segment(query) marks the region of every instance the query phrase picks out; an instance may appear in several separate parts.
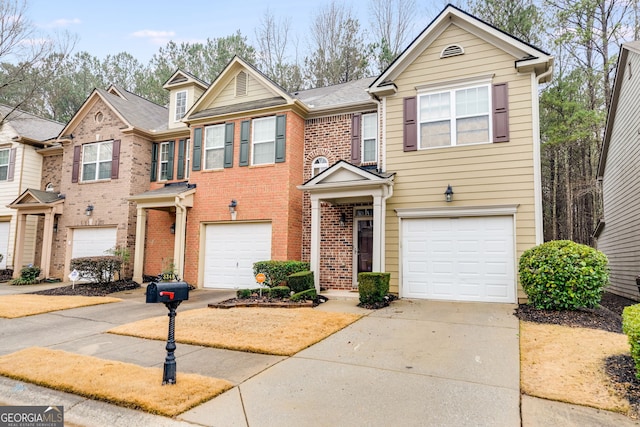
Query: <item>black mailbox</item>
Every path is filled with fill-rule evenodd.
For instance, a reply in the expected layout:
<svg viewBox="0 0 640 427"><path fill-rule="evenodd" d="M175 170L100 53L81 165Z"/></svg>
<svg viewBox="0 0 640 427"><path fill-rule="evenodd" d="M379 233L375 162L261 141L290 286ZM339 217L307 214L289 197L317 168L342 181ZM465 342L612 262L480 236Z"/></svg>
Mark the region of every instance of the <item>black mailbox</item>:
<svg viewBox="0 0 640 427"><path fill-rule="evenodd" d="M146 293L146 303L168 303L188 300L189 286L186 282L174 282L160 283L152 282L147 286Z"/></svg>

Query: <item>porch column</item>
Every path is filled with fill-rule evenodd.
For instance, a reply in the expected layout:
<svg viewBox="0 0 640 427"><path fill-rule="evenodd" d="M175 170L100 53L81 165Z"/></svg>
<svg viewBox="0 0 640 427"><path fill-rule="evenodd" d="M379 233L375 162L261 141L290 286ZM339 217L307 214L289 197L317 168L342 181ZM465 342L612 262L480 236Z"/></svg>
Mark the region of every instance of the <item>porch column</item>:
<svg viewBox="0 0 640 427"><path fill-rule="evenodd" d="M184 280L185 248L186 230L186 208L181 205L177 200L176 202L175 234L174 243L174 264L175 272L181 280Z"/></svg>
<svg viewBox="0 0 640 427"><path fill-rule="evenodd" d="M319 283L320 275L320 201L318 197L311 195L311 236L310 259L310 268L313 272L316 291L318 294L320 291L320 287Z"/></svg>
<svg viewBox="0 0 640 427"><path fill-rule="evenodd" d="M374 200L373 207L373 243L372 266L372 272L381 272L382 264L382 248L381 241L383 234L382 224L383 226L382 215L383 211L382 206L382 197L378 195L374 195L373 200Z"/></svg>
<svg viewBox="0 0 640 427"><path fill-rule="evenodd" d="M141 284L143 283L144 252L144 248L146 225L146 218L147 214L145 209L139 207L137 208L136 229L136 237L135 244L134 263L133 280Z"/></svg>
<svg viewBox="0 0 640 427"><path fill-rule="evenodd" d="M20 275L20 271L22 267L22 264L24 248L26 219L26 215L21 213L18 209L17 216L17 226L15 244L13 262L13 278L18 278Z"/></svg>
<svg viewBox="0 0 640 427"><path fill-rule="evenodd" d="M45 278L49 277L50 273L51 255L52 251L53 231L55 219L55 215L50 208L44 215L44 224L42 248L40 266L42 270L43 276Z"/></svg>

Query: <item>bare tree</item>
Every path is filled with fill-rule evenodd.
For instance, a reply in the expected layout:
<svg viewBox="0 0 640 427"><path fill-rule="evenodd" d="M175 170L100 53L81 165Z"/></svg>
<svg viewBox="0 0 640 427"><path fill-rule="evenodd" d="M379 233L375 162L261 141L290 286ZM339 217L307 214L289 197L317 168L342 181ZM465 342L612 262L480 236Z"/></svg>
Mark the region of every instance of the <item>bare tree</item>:
<svg viewBox="0 0 640 427"><path fill-rule="evenodd" d="M16 109L33 110L38 98L38 91L43 82L47 82L57 71L62 65L75 44L75 39L66 33L55 35L42 34L38 32L27 16L27 0L1 0L0 5L0 62L2 66L0 70L0 101L10 106L9 112L0 117L0 124L9 119Z"/></svg>
<svg viewBox="0 0 640 427"><path fill-rule="evenodd" d="M414 17L416 14L416 4L415 0L371 0L370 4L371 26L374 42L372 46L379 73L387 68L390 63L401 53L401 50L405 47L409 37L413 35Z"/></svg>

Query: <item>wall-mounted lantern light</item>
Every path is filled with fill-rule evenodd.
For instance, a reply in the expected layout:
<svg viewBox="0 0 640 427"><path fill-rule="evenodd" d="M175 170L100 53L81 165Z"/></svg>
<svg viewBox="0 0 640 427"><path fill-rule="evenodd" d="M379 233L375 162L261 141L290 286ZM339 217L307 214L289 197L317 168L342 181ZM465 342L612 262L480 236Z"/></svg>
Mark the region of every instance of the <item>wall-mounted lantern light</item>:
<svg viewBox="0 0 640 427"><path fill-rule="evenodd" d="M176 226L176 225L174 222L170 227L170 232L171 234L175 234Z"/></svg>
<svg viewBox="0 0 640 427"><path fill-rule="evenodd" d="M451 202L453 197L454 192L453 191L451 185L448 185L448 186L445 192L444 193L446 202Z"/></svg>
<svg viewBox="0 0 640 427"><path fill-rule="evenodd" d="M87 216L91 216L94 209L94 206L92 205L88 205L85 210L85 215Z"/></svg>
<svg viewBox="0 0 640 427"><path fill-rule="evenodd" d="M236 220L236 216L237 212L236 213L237 201L234 199L232 199L230 204L228 205L229 211L231 215L231 220Z"/></svg>
<svg viewBox="0 0 640 427"><path fill-rule="evenodd" d="M345 227L346 223L346 215L345 213L341 213L340 217L339 224L341 227Z"/></svg>

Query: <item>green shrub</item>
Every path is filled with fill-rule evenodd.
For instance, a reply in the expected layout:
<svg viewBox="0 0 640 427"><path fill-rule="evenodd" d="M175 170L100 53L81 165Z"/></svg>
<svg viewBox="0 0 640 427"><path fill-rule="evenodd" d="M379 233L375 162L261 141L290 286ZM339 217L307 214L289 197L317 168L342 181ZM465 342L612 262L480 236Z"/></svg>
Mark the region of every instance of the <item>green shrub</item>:
<svg viewBox="0 0 640 427"><path fill-rule="evenodd" d="M608 260L604 254L591 247L566 240L559 240L545 243L525 251L519 260L519 270L520 280L524 290L528 296L530 304L539 309L560 310L564 309L573 310L583 307L593 308L597 306L601 300L603 291L608 282Z"/></svg>
<svg viewBox="0 0 640 427"><path fill-rule="evenodd" d="M10 284L17 285L29 285L39 283L39 277L41 270L38 266L29 266L21 269L20 273L20 277L12 280Z"/></svg>
<svg viewBox="0 0 640 427"><path fill-rule="evenodd" d="M248 289L239 289L236 294L238 299L243 299L248 298L251 296L252 292L252 290Z"/></svg>
<svg viewBox="0 0 640 427"><path fill-rule="evenodd" d="M95 257L85 257L75 258L71 260L70 265L71 270L77 270L84 277L86 277L95 282L100 283L108 283L113 281L115 271L120 271L122 263L122 258L115 256L97 256Z"/></svg>
<svg viewBox="0 0 640 427"><path fill-rule="evenodd" d="M296 302L310 300L314 300L317 298L317 294L315 288L316 287L309 289L293 294L290 298L290 300Z"/></svg>
<svg viewBox="0 0 640 427"><path fill-rule="evenodd" d="M271 287L280 286L284 282L286 285L287 277L291 274L306 270L309 270L309 263L300 261L275 261L272 260L268 261L261 261L254 263L253 268L254 276L260 273L265 274L266 278L265 285Z"/></svg>
<svg viewBox="0 0 640 427"><path fill-rule="evenodd" d="M291 290L289 287L283 286L279 286L268 289L270 298L286 298L290 296Z"/></svg>
<svg viewBox="0 0 640 427"><path fill-rule="evenodd" d="M623 331L628 337L631 355L635 363L636 371L636 377L640 380L640 304L635 304L637 305L628 306L624 308L622 316L622 327Z"/></svg>
<svg viewBox="0 0 640 427"><path fill-rule="evenodd" d="M358 287L360 303L367 304L382 302L389 291L390 273L376 272L363 272L358 274Z"/></svg>
<svg viewBox="0 0 640 427"><path fill-rule="evenodd" d="M295 273L288 276L288 286L293 292L298 293L314 288L315 290L314 275L312 271L302 271Z"/></svg>

